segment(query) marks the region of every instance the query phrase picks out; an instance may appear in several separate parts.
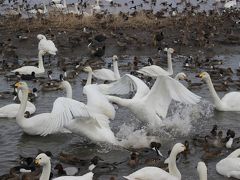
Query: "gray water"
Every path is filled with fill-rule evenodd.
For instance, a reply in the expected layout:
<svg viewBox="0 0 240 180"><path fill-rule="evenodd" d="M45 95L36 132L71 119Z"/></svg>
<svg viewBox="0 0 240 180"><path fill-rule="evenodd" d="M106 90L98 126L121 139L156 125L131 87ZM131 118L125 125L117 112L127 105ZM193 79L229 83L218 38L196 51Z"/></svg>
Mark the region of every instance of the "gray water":
<svg viewBox="0 0 240 180"><path fill-rule="evenodd" d="M0 174L7 173L11 167L17 165L16 161L19 154L27 156L36 156L37 150L39 149L52 151L54 155L52 162L54 164L58 162L57 157L58 153L65 152L75 154L84 159L93 157L95 155L100 155L106 162L120 162L126 160L129 156L129 152L120 148L111 146L104 144L95 144L86 138L79 135L71 134L62 134L50 135L45 137L31 136L24 134L21 129L16 123L14 119L1 119L0 124L0 142L1 146L0 151ZM240 121L239 113L229 112L217 112L212 110L211 99L206 85L201 89L193 92L203 97L204 102L194 108L190 107L181 108L180 112L176 116L176 111L180 111L174 104L170 106L169 114L172 114L170 118L177 122L175 126L182 125L178 127L175 127L175 131L170 131L170 136L157 137L162 141L162 151L166 157L168 150L177 142L184 142L184 140L190 140L189 136L196 134L207 134L211 129L213 124L217 124L224 132L230 128L236 131L237 138L239 134L238 130L240 126L238 122ZM187 164L181 161L178 165L184 179L192 180L197 178L196 165L203 153L201 149L197 148L193 148ZM126 123L127 127L120 129L124 132L128 126L138 127L139 123L129 111L125 108L120 107L117 111L116 117L111 123L111 127L117 135L121 126ZM55 99L60 96L64 96L64 92L59 91L55 92L40 92L39 97L35 103L37 110L36 114L44 112L50 112ZM72 84L74 99L85 102L87 98L82 95L82 87L80 80L87 77L85 73L81 73ZM221 55L218 57L224 60L224 67L230 66L235 70L238 66L238 61L240 54L235 54L231 55ZM215 165L221 158L208 162L208 172L210 180L222 179L226 179L216 173ZM143 166L143 165L135 169L131 169L125 164L121 164L116 173L117 179L122 179L121 177L130 173ZM178 55L174 55L174 71L178 72L182 71L182 67L183 60ZM0 81L1 82L0 91L10 89L8 81L7 83L2 75ZM126 58L120 57L119 62L120 66L126 63L134 57L126 56ZM194 77L195 73L185 72L194 82L200 81ZM11 100L0 100L0 106L11 103ZM60 71L57 69L53 69L56 79ZM202 115L190 116L188 111L193 111L193 114L200 114ZM141 56L140 59L145 62L148 56ZM30 87L39 87L34 83L30 83ZM105 61L109 62L112 58L106 58ZM107 176L103 176L99 179L107 179ZM140 143L139 139L133 143L136 144ZM127 72L121 71L121 75ZM220 97L225 93L219 93Z"/></svg>
<svg viewBox="0 0 240 180"><path fill-rule="evenodd" d="M38 149L45 150L50 150L54 155L52 165L59 161L57 157L60 152L65 152L77 155L83 159L90 158L96 155L100 156L107 162L121 162L129 158L129 152L118 147L114 147L104 144L95 144L85 137L73 134L62 134L50 135L45 137L31 136L24 134L21 129L16 123L14 119L0 119L0 174L7 173L11 167L16 166L19 154L26 156L36 156ZM170 106L168 121L174 121L170 129L167 137L161 129L158 137L162 143L161 151L166 156L169 149L177 142L183 142L190 139L190 137L196 134L208 134L211 129L213 124L217 124L224 132L231 127L236 133L236 137L240 136L239 130L240 126L239 122L240 120L239 113L235 112L218 112L213 110L209 93L207 86L203 85L199 90L192 91L202 97L204 102L202 102L198 105L193 107L185 107L177 108L174 103ZM125 108L120 107L117 111L116 117L111 123L111 127L116 134L126 134L133 129L138 129L141 125L134 115ZM181 160L178 164L179 169L182 174L182 179L191 180L197 179L196 165L204 151L199 148L193 148L189 157L189 163L185 163ZM66 95L61 91L55 92L39 92L39 97L35 103L37 110L36 114L51 111L54 100L58 97ZM238 68L240 54L238 50L234 54L221 54L217 57L224 60L223 67L231 67L234 69ZM73 88L73 93L74 99L85 102L87 98L82 95L82 86L80 82L81 78L86 78L86 74L82 73L71 84ZM222 180L227 179L217 174L215 168L216 163L225 156L208 162L208 170L209 180ZM119 165L115 175L118 179L122 179L122 175L126 175L144 166L141 165L135 169L131 169L125 164ZM122 4L123 7L109 8L109 11L116 13L120 11L126 12L129 11L129 7L142 3L136 0L134 4L127 7L123 4L129 0L115 1ZM179 58L178 54L174 54L174 71L177 72L185 71L182 69L183 59ZM0 91L11 90L10 86L11 82L7 82L2 74L0 77ZM153 54L147 49L136 53L142 61L146 61L147 57ZM215 0L210 0L205 4L201 5L201 9L213 9L212 4ZM125 64L134 57L128 56L119 59L119 64ZM149 4L144 4L143 9L149 9L153 8L156 12L161 6L159 0L157 6L152 8ZM195 82L199 81L192 72L186 71L186 74ZM13 102L10 100L0 100L0 107ZM36 58L35 51L28 51L29 58ZM25 58L26 51L18 51L20 57ZM53 72L55 77L58 77L60 70L56 68ZM135 145L141 143L141 138L131 142ZM118 53L116 49L112 49L106 54L111 54ZM39 4L43 1L35 1L29 1L32 5L36 3ZM28 84L31 88L39 86L35 83ZM99 178L104 180L108 179L108 175ZM121 74L128 73L120 68ZM109 62L111 58L107 57L104 61ZM107 2L103 2L106 8L108 8ZM175 8L177 1L172 1ZM74 52L70 55L76 54L79 55L79 52ZM222 97L225 93L217 93ZM70 0L68 3L76 2L74 0ZM196 4L196 1L191 1L192 4ZM142 138L146 137L143 133ZM183 7L177 7L181 10ZM234 79L238 79L235 75ZM117 132L121 129L121 133ZM34 47L35 50L38 48ZM93 1L88 2L93 3Z"/></svg>

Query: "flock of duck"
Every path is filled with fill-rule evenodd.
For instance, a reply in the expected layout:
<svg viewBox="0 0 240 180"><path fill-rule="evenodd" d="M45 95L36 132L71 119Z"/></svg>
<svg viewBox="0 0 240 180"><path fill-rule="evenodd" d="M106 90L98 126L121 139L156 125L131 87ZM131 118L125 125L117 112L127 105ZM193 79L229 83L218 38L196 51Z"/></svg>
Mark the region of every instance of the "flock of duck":
<svg viewBox="0 0 240 180"><path fill-rule="evenodd" d="M177 101L182 103L195 105L201 101L201 97L193 93L179 81L184 80L189 81L186 74L182 72L178 73L173 79L172 54L175 50L171 48L166 48L168 69L166 70L154 64L150 58L144 67L138 68L138 59L134 58L132 65L133 67L131 73L122 75L118 66L118 56L114 55L112 59L113 70L104 68L94 70L87 64L78 63L74 68L74 72L77 76L81 71L88 73L87 79L84 83L83 92L87 98L87 104L73 99L72 94L71 79L68 75L65 69L58 80L51 78L52 71L47 72L48 78L42 76L45 72L44 63L47 54L54 56L59 52L52 40L48 40L44 35L38 34L37 39L39 40L38 49L38 66L23 66L13 70L5 77L11 81L17 81L13 84L14 92L14 100L18 99L20 103L10 104L0 108L0 117L15 118L18 125L25 134L34 135L46 136L50 134L61 133L73 133L83 135L95 142L103 142L118 146L125 148L122 140L116 137L110 126L110 121L114 120L116 112L114 104L128 108L137 118L145 124L150 132L156 132L161 128L165 126L164 120L167 116L169 107L172 101ZM226 149L235 150L215 165L218 173L224 176L240 179L239 159L240 149L237 149L238 138L235 138L235 132L229 129L223 138L223 131L217 131L218 127L215 125L209 135L203 137L197 136L193 138L193 145L203 147L205 154L202 156L205 161L215 157L229 153ZM144 179L158 180L162 179L181 179L181 174L178 169L176 163L179 155L188 156L189 148L189 142L175 144L169 154L169 158L165 159L164 163L169 167L164 167L156 164L164 158L160 150L161 144L156 142L152 142L147 149L151 152L150 166L146 166L123 178L131 180ZM22 158L20 165L10 170L10 174L3 175L0 179L29 179L40 178L40 180L47 180L52 177L51 170L51 152L42 152L34 158ZM58 97L54 102L51 112L34 115L36 108L33 102L37 96L37 91L36 89L31 92L26 81L32 81L39 82L44 90L52 91L61 89L66 92L66 97ZM202 72L196 75L206 82L213 100L214 108L219 111L240 111L240 92L228 92L222 99L217 95L209 73ZM62 176L54 179L94 179L95 175L100 173L97 169L111 169L110 166L117 168L117 164L99 165L100 157L96 157L90 160L84 160L89 164L88 173L81 176L72 176L80 173L77 168L64 169L61 165L56 166L59 172L58 175L72 175L70 176ZM123 162L132 167L137 168L140 161L139 154L143 153L135 150L131 150L130 160ZM207 168L204 162L198 162L197 170L201 180L207 180ZM76 165L82 161L77 157L73 157L70 155L61 155L67 163ZM229 70L214 67L209 72L217 71L221 78ZM184 64L184 68L191 68L192 61L187 60ZM92 82L93 77L104 84L97 84ZM8 93L0 92L1 96L10 96ZM42 166L42 174L41 171L38 166Z"/></svg>
<svg viewBox="0 0 240 180"><path fill-rule="evenodd" d="M119 8L122 10L116 10L116 13L122 12L126 11L131 13L143 9L143 7L148 6L153 10L157 5L161 7L161 12L158 9L157 13L161 13L169 15L174 16L181 12L186 12L190 9L198 11L204 10L200 7L210 3L206 0L196 1L197 2L196 6L195 4L188 0L183 0L175 2L164 1L159 3L155 0L149 1L145 0L141 1L137 1L131 0L133 1L120 2L116 2L112 0L103 0L105 1L96 0L96 2L90 3L89 1L85 1L81 0L81 1L70 4L67 3L66 0L52 0L47 7L45 0L39 5L35 4L32 8L28 2L24 0L21 4L13 0L9 0L8 3L2 4L6 6L9 4L12 6L4 9L3 15L8 17L15 16L30 17L34 16L38 14L46 15L50 11L54 12L58 11L66 14L70 14L87 16L91 16L95 13L103 13L107 14L109 11L108 7L115 8ZM229 1L225 0L217 0L210 5L216 9L220 7L228 9L237 6L237 0L231 0ZM183 6L182 10L177 7ZM111 13L115 13L112 10Z"/></svg>

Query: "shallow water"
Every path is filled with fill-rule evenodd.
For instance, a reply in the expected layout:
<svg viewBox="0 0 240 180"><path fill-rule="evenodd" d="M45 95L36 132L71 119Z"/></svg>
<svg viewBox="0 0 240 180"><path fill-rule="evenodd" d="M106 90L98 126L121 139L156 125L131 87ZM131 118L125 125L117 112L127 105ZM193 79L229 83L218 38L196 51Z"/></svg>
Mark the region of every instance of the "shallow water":
<svg viewBox="0 0 240 180"><path fill-rule="evenodd" d="M57 162L57 156L61 151L76 154L80 157L86 158L90 158L97 154L101 156L106 162L118 162L125 161L129 155L127 151L117 147L109 147L108 145L98 144L97 145L88 140L87 138L72 134L64 134L50 135L46 137L30 136L23 133L14 120L5 119L1 119L0 124L0 141L1 145L0 152L0 174L8 172L9 168L17 164L16 160L19 154L29 156L35 156L38 149L46 150L50 150L54 153L53 164ZM170 127L167 131L159 130L160 135L154 138L160 139L162 143L161 151L166 156L168 150L177 142L183 142L191 136L195 134L207 134L211 129L213 124L217 124L224 132L230 128L235 130L237 138L239 135L238 129L240 128L239 122L240 120L239 113L227 112L217 112L213 111L209 94L207 87L203 84L203 88L194 92L203 97L204 101L197 106L183 106L178 104L172 103L171 107L169 111L170 117L167 118ZM139 128L141 124L126 108L118 107L116 118L111 123L112 128L118 137L129 137L131 135L131 139L126 144L139 145L149 141L143 128L140 132ZM191 150L191 154L188 161L181 161L178 165L184 179L191 180L197 178L196 166L202 154L201 149L196 148ZM39 97L35 104L37 108L36 114L44 112L50 112L55 99L60 96L64 96L64 92L58 91L57 92L39 93ZM82 86L80 82L81 78L86 78L86 74L83 73L72 83L74 99L80 100L85 102L86 98L82 94ZM224 60L224 67L231 66L234 70L238 65L238 61L240 54L235 54L231 55L222 55L218 57ZM208 172L210 180L219 180L226 179L216 173L215 169L215 165L220 159L218 158L208 163ZM114 174L119 180L124 175L131 173L136 169L131 169L122 163ZM178 72L182 71L183 58L179 58L176 54L173 61L174 63L174 71ZM0 81L1 82L0 91L10 89L8 81L7 83L2 75ZM120 66L126 63L134 57L126 56L125 58L120 57L119 62ZM186 72L193 81L199 81L192 72ZM0 100L0 106L8 104L11 100ZM59 70L54 68L54 77L58 78ZM139 56L142 61L146 60L149 54L146 53L146 56ZM101 176L100 179L107 179L108 176ZM34 87L38 84L31 83L30 87ZM106 58L105 61L110 62L111 58ZM133 129L138 130L132 134ZM125 70L120 72L124 74ZM225 93L219 93L221 96Z"/></svg>

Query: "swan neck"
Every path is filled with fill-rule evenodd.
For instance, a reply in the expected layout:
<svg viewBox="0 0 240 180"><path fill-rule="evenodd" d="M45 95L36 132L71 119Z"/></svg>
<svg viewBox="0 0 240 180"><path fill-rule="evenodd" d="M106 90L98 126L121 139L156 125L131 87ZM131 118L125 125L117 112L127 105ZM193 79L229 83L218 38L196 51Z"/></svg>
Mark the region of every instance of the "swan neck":
<svg viewBox="0 0 240 180"><path fill-rule="evenodd" d="M48 180L50 176L51 170L51 166L50 159L47 164L43 166L42 174L41 175L39 180Z"/></svg>
<svg viewBox="0 0 240 180"><path fill-rule="evenodd" d="M88 74L88 76L87 80L86 85L90 85L92 82L92 76L93 72L91 70Z"/></svg>
<svg viewBox="0 0 240 180"><path fill-rule="evenodd" d="M180 80L180 74L179 73L173 78L178 81Z"/></svg>
<svg viewBox="0 0 240 180"><path fill-rule="evenodd" d="M199 180L207 180L207 172L204 170L203 170L199 172Z"/></svg>
<svg viewBox="0 0 240 180"><path fill-rule="evenodd" d="M24 116L25 111L26 109L28 97L28 88L26 89L21 90L22 92L21 102L20 107L17 114L16 118L17 122L19 122L24 119L25 119Z"/></svg>
<svg viewBox="0 0 240 180"><path fill-rule="evenodd" d="M176 164L176 160L177 154L176 152L172 151L169 158L168 169L169 167L169 173L174 176L178 178L179 179L181 179L181 174L178 169Z"/></svg>
<svg viewBox="0 0 240 180"><path fill-rule="evenodd" d="M43 56L41 52L39 52L38 55L39 60L38 64L38 68L44 71L43 59L42 56Z"/></svg>
<svg viewBox="0 0 240 180"><path fill-rule="evenodd" d="M120 79L120 75L118 67L118 62L117 61L113 61L113 66L114 74L116 79Z"/></svg>
<svg viewBox="0 0 240 180"><path fill-rule="evenodd" d="M221 101L214 88L213 83L212 84L211 78L208 78L206 81L207 84L209 88L209 90L211 94L211 95L213 98L215 106L219 106L221 103Z"/></svg>
<svg viewBox="0 0 240 180"><path fill-rule="evenodd" d="M238 149L233 152L228 156L225 158L236 158L240 156L240 149Z"/></svg>
<svg viewBox="0 0 240 180"><path fill-rule="evenodd" d="M64 88L66 92L66 97L72 99L72 88L69 82L65 81L63 82L64 84Z"/></svg>
<svg viewBox="0 0 240 180"><path fill-rule="evenodd" d="M114 96L107 96L108 100L121 106L123 106L127 107L129 103L129 101L130 100L121 98Z"/></svg>
<svg viewBox="0 0 240 180"><path fill-rule="evenodd" d="M172 60L172 53L168 52L167 54L168 66L168 71L171 76L173 73Z"/></svg>

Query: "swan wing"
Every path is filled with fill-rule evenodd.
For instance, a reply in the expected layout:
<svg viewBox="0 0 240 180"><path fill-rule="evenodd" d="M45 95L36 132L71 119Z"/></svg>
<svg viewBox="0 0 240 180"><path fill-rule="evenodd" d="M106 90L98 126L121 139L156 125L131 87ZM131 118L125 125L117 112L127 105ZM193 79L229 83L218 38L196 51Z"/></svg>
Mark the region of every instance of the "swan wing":
<svg viewBox="0 0 240 180"><path fill-rule="evenodd" d="M82 103L69 98L62 97L58 97L54 102L52 112L48 114L47 113L43 114L41 118L40 115L32 117L38 119L38 117L44 120L45 121L41 123L39 129L39 134L43 136L57 132L69 124L76 118L89 118L90 116L87 108L85 104ZM44 115L46 116L44 119Z"/></svg>
<svg viewBox="0 0 240 180"><path fill-rule="evenodd" d="M222 102L230 108L232 109L236 109L240 110L240 92L229 92L231 93L227 93L221 100Z"/></svg>
<svg viewBox="0 0 240 180"><path fill-rule="evenodd" d="M190 91L178 81L168 76L159 76L156 80L153 86L147 96L145 96L143 100L148 107L155 110L156 113L164 118L166 117L169 105L170 105L172 99L176 100L177 101L189 104L195 104L199 102L200 99L201 98Z"/></svg>
<svg viewBox="0 0 240 180"><path fill-rule="evenodd" d="M88 173L87 173L81 176L63 176L56 178L52 179L55 180L92 180L93 178L93 174L94 173L90 172Z"/></svg>
<svg viewBox="0 0 240 180"><path fill-rule="evenodd" d="M92 85L88 85L84 86L83 91L83 92L87 97L87 105L90 110L97 113L103 114L110 118L110 119L114 119L115 115L115 110L113 106L103 94L99 91L99 89L98 85L94 84L90 84Z"/></svg>
<svg viewBox="0 0 240 180"><path fill-rule="evenodd" d="M104 80L115 81L116 79L113 71L108 69L102 68L103 69L94 70L93 72L93 76L97 78L97 79Z"/></svg>
<svg viewBox="0 0 240 180"><path fill-rule="evenodd" d="M136 93L134 97L132 98L139 98L145 96L149 91L149 89L147 85L140 79L132 75L128 74L126 74L117 81L109 84L104 84L98 85L100 89L100 91L104 94L113 94L122 95L127 94L131 92L136 91Z"/></svg>
<svg viewBox="0 0 240 180"><path fill-rule="evenodd" d="M177 178L171 175L165 171L157 167L145 167L133 173L128 176L124 176L125 179L132 180L160 180L158 179L165 180L177 180Z"/></svg>
<svg viewBox="0 0 240 180"><path fill-rule="evenodd" d="M159 66L153 65L149 65L151 66L146 66L137 71L139 73L144 74L142 75L153 77L157 77L162 75L163 76L167 76L172 74L168 74L170 73Z"/></svg>
<svg viewBox="0 0 240 180"><path fill-rule="evenodd" d="M49 54L56 55L57 49L54 43L53 42L53 41L45 39L41 39L39 42L38 47L39 52L41 50L45 52L48 52Z"/></svg>
<svg viewBox="0 0 240 180"><path fill-rule="evenodd" d="M32 72L36 72L34 73L39 72L39 68L34 66L23 66L23 67L16 69L10 72L19 72L21 74L31 74Z"/></svg>

